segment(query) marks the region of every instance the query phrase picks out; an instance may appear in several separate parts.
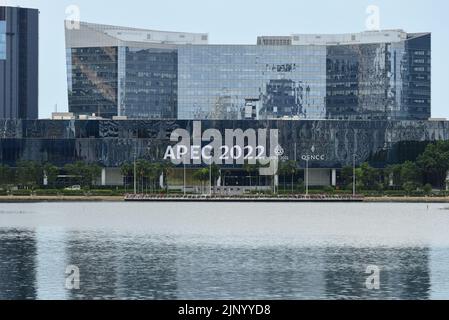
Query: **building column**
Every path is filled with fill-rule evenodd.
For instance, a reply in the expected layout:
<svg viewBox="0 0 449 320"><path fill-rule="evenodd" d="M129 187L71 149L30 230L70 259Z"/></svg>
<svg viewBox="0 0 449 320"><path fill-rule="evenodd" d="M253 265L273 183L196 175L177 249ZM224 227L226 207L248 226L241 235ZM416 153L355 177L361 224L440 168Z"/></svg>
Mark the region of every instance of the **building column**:
<svg viewBox="0 0 449 320"><path fill-rule="evenodd" d="M446 182L445 180L446 184L446 191L449 191L449 170L447 173Z"/></svg>
<svg viewBox="0 0 449 320"><path fill-rule="evenodd" d="M217 180L217 187L221 187L222 181L222 179L221 174Z"/></svg>
<svg viewBox="0 0 449 320"><path fill-rule="evenodd" d="M164 174L163 172L160 176L159 181L160 188L163 189L165 188L164 181Z"/></svg>
<svg viewBox="0 0 449 320"><path fill-rule="evenodd" d="M336 169L332 169L332 186L335 187L337 186L337 171Z"/></svg>
<svg viewBox="0 0 449 320"><path fill-rule="evenodd" d="M394 175L392 172L389 176L389 186L392 187L394 186Z"/></svg>
<svg viewBox="0 0 449 320"><path fill-rule="evenodd" d="M106 186L106 168L102 168L101 179L101 186Z"/></svg>

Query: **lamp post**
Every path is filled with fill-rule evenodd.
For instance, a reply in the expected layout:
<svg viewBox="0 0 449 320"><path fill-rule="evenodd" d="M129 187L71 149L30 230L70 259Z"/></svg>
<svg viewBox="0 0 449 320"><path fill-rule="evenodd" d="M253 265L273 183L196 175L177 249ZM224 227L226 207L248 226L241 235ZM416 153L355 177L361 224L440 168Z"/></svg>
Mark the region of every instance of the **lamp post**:
<svg viewBox="0 0 449 320"><path fill-rule="evenodd" d="M356 154L353 154L353 197L357 196L356 195Z"/></svg>
<svg viewBox="0 0 449 320"><path fill-rule="evenodd" d="M183 185L184 198L186 195L186 165L184 160L183 162L183 181L184 187Z"/></svg>
<svg viewBox="0 0 449 320"><path fill-rule="evenodd" d="M209 171L210 187L210 197L212 197L212 160L211 162Z"/></svg>
<svg viewBox="0 0 449 320"><path fill-rule="evenodd" d="M309 194L309 159L307 159L306 162L306 196L310 195Z"/></svg>
<svg viewBox="0 0 449 320"><path fill-rule="evenodd" d="M353 164L353 197L357 196L356 195L356 159L356 158L357 139L357 135L355 131L354 133L354 139Z"/></svg>
<svg viewBox="0 0 449 320"><path fill-rule="evenodd" d="M136 146L134 149L134 193L136 196L137 192L137 168L136 157L137 159L136 150Z"/></svg>

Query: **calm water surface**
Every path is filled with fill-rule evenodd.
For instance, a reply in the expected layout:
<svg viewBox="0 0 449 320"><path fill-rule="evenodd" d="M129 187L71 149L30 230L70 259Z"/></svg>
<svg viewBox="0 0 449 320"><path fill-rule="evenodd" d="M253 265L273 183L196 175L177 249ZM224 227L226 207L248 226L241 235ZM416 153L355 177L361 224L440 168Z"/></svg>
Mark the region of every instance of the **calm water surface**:
<svg viewBox="0 0 449 320"><path fill-rule="evenodd" d="M449 204L275 204L111 203L38 203L34 204L0 204L0 299L449 299ZM77 265L80 270L80 290L65 289L67 265ZM366 268L371 265L380 267L380 290L371 291L366 288Z"/></svg>

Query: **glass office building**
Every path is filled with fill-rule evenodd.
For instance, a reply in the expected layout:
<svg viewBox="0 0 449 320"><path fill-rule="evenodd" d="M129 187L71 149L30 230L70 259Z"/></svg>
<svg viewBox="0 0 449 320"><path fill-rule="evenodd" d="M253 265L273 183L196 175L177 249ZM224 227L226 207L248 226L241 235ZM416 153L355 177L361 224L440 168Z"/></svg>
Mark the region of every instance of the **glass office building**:
<svg viewBox="0 0 449 320"><path fill-rule="evenodd" d="M178 111L178 46L208 43L208 34L165 32L91 24L82 22L79 29L66 29L68 84L70 111L77 115L94 115L106 118L111 118L115 116L122 116L135 119L173 119L177 117Z"/></svg>
<svg viewBox="0 0 449 320"><path fill-rule="evenodd" d="M409 34L400 30L378 31L339 35L297 35L278 37L259 37L256 45L210 45L206 34L176 33L126 28L86 23L81 23L80 29L66 29L69 100L70 111L78 115L94 113L102 117L124 116L134 119L154 119L209 120L282 119L401 120L425 120L430 117L431 95L431 37L429 33Z"/></svg>
<svg viewBox="0 0 449 320"><path fill-rule="evenodd" d="M431 67L430 34L406 34L406 40L390 43L349 45L339 46L327 46L327 82L326 105L327 117L333 119L430 119L431 103Z"/></svg>
<svg viewBox="0 0 449 320"><path fill-rule="evenodd" d="M39 18L39 11L35 9L29 9L25 8L0 6L0 119L38 119L38 57L39 49L38 40Z"/></svg>
<svg viewBox="0 0 449 320"><path fill-rule="evenodd" d="M178 100L178 119L213 119L218 120L227 119L232 120L245 118L242 112L247 100L259 101L257 119L273 119L285 117L300 118L324 119L326 115L325 103L326 93L326 48L322 46L245 46L200 45L202 46L183 46L178 49L179 61Z"/></svg>

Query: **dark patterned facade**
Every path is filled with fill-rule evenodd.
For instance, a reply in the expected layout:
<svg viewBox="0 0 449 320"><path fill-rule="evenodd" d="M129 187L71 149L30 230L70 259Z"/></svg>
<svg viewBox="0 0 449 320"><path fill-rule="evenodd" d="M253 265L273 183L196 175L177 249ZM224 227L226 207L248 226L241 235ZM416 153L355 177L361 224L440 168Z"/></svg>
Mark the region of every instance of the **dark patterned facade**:
<svg viewBox="0 0 449 320"><path fill-rule="evenodd" d="M193 121L120 121L104 120L82 121L54 121L48 120L24 121L0 120L0 163L14 166L20 160L31 160L51 163L60 166L80 160L99 164L106 167L118 167L125 162L133 161L135 151L138 157L157 162L162 161L168 146L173 145L170 141L170 136L174 129L183 128L192 131ZM299 166L304 166L304 155L320 155L320 161L310 161L310 166L317 168L339 168L352 164L354 153L358 163L369 161L373 166L380 167L415 159L424 149L429 142L440 140L449 140L449 122L437 121L344 121L325 120L321 121L201 121L202 130L217 129L224 133L224 129L279 129L280 144L285 150L285 157L297 161Z"/></svg>

